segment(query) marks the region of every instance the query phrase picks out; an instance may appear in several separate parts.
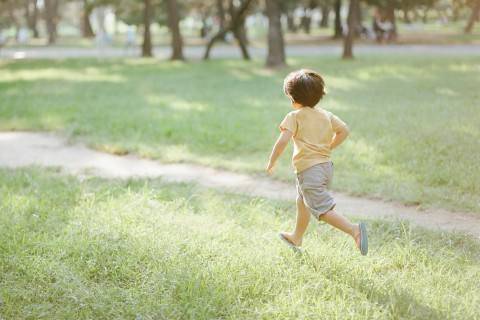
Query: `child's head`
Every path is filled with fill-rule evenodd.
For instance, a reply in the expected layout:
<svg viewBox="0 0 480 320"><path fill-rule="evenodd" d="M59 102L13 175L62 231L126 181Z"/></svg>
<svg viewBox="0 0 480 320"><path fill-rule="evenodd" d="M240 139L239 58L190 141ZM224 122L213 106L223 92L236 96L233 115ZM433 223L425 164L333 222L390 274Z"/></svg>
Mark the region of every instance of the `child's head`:
<svg viewBox="0 0 480 320"><path fill-rule="evenodd" d="M314 107L323 97L326 93L323 78L317 73L311 70L302 69L291 73L284 79L284 92L291 99L293 107Z"/></svg>

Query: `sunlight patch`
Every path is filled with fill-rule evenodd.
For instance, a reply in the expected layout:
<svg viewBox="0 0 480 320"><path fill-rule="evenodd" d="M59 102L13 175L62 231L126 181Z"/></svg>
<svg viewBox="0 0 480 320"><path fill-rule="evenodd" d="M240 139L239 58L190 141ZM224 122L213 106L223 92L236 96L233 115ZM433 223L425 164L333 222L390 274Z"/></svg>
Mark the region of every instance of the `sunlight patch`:
<svg viewBox="0 0 480 320"><path fill-rule="evenodd" d="M464 63L460 64L451 65L448 70L460 72L465 72L480 71L480 63L479 65L475 65Z"/></svg>
<svg viewBox="0 0 480 320"><path fill-rule="evenodd" d="M326 90L328 95L329 87L333 89L343 89L345 90L357 88L359 87L359 84L357 80L353 80L351 79L334 76L332 77L326 77L325 81L326 83Z"/></svg>
<svg viewBox="0 0 480 320"><path fill-rule="evenodd" d="M2 72L0 76L0 81L6 82L15 81L24 81L47 80L64 80L78 82L98 81L107 82L112 82L116 83L125 81L126 79L119 75L101 73L97 68L90 67L79 71L75 71L67 69L55 68L49 68L38 70L7 71Z"/></svg>
<svg viewBox="0 0 480 320"><path fill-rule="evenodd" d="M144 97L148 103L154 105L159 105L168 107L175 110L192 110L201 111L206 109L205 104L183 100L179 99L179 97L174 95L167 95L149 94Z"/></svg>
<svg viewBox="0 0 480 320"><path fill-rule="evenodd" d="M451 89L449 88L443 87L445 88L436 88L435 92L438 94L442 95L451 96L458 96L459 94Z"/></svg>

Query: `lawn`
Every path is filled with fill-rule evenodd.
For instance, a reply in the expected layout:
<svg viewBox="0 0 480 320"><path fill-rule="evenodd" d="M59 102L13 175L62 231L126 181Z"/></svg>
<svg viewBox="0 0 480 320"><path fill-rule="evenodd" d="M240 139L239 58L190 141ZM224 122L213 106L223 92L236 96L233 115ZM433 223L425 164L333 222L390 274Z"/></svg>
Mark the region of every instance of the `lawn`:
<svg viewBox="0 0 480 320"><path fill-rule="evenodd" d="M16 171L0 170L0 318L5 319L423 319L476 319L480 311L478 280L480 273L480 245L465 236L427 232L402 223L370 222L370 251L367 257L361 256L349 238L325 225L312 224L305 240L305 253L298 256L276 238L276 232L292 226L294 219L294 204L224 194L184 184L164 184L158 180L105 181L98 179L79 180L50 171L28 169Z"/></svg>
<svg viewBox="0 0 480 320"><path fill-rule="evenodd" d="M350 139L333 156L337 168L334 188L354 194L397 200L411 205L434 206L480 213L480 170L475 169L480 161L479 145L480 133L480 61L474 57L396 56L363 56L352 62L344 62L333 56L324 56L316 58L291 58L289 69L273 71L264 69L261 61L220 60L207 62L176 63L154 60L85 60L0 62L0 130L43 130L56 131L101 150L121 154L130 152L167 162L190 162L250 173L262 173L272 144L278 132L277 125L290 109L289 102L282 92L282 79L290 69L310 66L325 75L329 93L321 105L337 114L348 123L352 131ZM276 177L283 180L291 180L290 155L286 154L279 165Z"/></svg>

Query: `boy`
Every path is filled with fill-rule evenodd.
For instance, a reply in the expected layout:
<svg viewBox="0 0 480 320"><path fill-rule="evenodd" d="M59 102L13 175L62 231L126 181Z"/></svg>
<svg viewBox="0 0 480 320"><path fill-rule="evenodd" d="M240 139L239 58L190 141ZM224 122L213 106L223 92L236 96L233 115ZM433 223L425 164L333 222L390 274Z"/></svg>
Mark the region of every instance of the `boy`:
<svg viewBox="0 0 480 320"><path fill-rule="evenodd" d="M270 175L278 158L282 153L290 140L293 137L294 149L292 160L296 175L297 195L297 214L295 231L291 232L280 232L280 238L295 249L301 246L303 237L310 219L310 213L317 219L321 220L339 229L352 236L362 255L366 255L368 250L368 241L365 223L353 224L343 216L334 211L335 201L327 190L333 176L333 164L330 159L331 150L337 147L345 140L349 133L349 129L345 123L330 112L315 106L325 95L324 81L320 75L314 71L302 69L291 73L284 79L284 92L290 98L292 106L295 110L288 113L280 125L280 135L273 148L266 170Z"/></svg>

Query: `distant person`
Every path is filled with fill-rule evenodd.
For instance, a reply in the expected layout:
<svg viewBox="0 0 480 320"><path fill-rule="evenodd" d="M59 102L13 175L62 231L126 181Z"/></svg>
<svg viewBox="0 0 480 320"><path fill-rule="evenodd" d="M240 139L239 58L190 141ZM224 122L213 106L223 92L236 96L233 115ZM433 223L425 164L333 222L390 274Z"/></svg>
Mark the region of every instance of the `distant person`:
<svg viewBox="0 0 480 320"><path fill-rule="evenodd" d="M128 26L126 32L126 41L125 46L127 53L131 50L129 49L134 49L136 45L136 32L134 27L132 26Z"/></svg>
<svg viewBox="0 0 480 320"><path fill-rule="evenodd" d="M382 43L385 38L386 31L383 27L383 18L381 12L379 8L375 8L373 16L372 28L375 35L375 38L377 42Z"/></svg>
<svg viewBox="0 0 480 320"><path fill-rule="evenodd" d="M22 44L22 45L27 43L29 39L29 32L26 28L22 27L19 30L17 35L17 39L16 39L18 44Z"/></svg>
<svg viewBox="0 0 480 320"><path fill-rule="evenodd" d="M295 230L291 233L283 232L279 233L280 238L297 251L302 243L303 236L309 223L310 215L335 227L352 236L362 255L366 255L368 251L368 243L366 225L362 222L358 224L354 224L334 210L336 204L334 199L327 190L332 180L334 167L330 157L331 151L337 147L345 140L349 133L348 127L340 118L320 107L315 107L325 94L324 81L320 75L314 71L302 69L291 73L284 79L284 92L290 99L294 111L289 112L279 126L281 132L274 146L266 170L271 175L276 162L292 138L294 145L293 158L292 160L296 175L297 195L297 214Z"/></svg>

